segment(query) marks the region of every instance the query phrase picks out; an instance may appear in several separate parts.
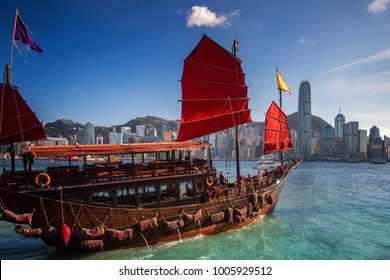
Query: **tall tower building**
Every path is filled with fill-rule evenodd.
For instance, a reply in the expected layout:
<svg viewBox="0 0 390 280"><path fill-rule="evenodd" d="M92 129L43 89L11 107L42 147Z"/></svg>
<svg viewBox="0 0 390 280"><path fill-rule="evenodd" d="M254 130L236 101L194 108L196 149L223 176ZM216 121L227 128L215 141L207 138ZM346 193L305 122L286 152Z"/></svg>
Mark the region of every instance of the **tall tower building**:
<svg viewBox="0 0 390 280"><path fill-rule="evenodd" d="M343 127L345 123L345 117L342 113L341 115L341 110L340 108L339 113L335 118L335 138L342 138L343 136Z"/></svg>
<svg viewBox="0 0 390 280"><path fill-rule="evenodd" d="M90 122L88 122L85 124L84 131L84 135L83 139L84 144L94 144L94 124Z"/></svg>
<svg viewBox="0 0 390 280"><path fill-rule="evenodd" d="M369 144L382 144L382 139L380 135L380 129L375 126L374 126L370 129L369 140Z"/></svg>
<svg viewBox="0 0 390 280"><path fill-rule="evenodd" d="M299 88L298 114L298 123L297 130L298 136L298 145L299 155L303 157L310 157L311 149L311 90L310 85L308 81L302 81Z"/></svg>
<svg viewBox="0 0 390 280"><path fill-rule="evenodd" d="M322 151L322 155L324 155L329 156L333 154L333 146L335 134L335 129L329 124L328 124L323 127L322 136L321 147Z"/></svg>
<svg viewBox="0 0 390 280"><path fill-rule="evenodd" d="M359 151L358 141L359 139L359 127L358 122L354 121L345 124L343 130L343 139L344 153L349 155L360 152Z"/></svg>

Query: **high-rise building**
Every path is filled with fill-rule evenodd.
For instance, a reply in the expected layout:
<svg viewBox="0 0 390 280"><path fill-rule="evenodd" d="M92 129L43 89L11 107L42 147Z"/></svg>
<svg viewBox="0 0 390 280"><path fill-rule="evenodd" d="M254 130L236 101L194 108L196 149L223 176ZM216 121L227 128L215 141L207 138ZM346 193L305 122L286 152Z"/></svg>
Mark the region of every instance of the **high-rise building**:
<svg viewBox="0 0 390 280"><path fill-rule="evenodd" d="M321 146L322 150L322 155L324 155L329 156L333 154L333 146L335 134L335 129L329 124L328 124L323 127L322 136Z"/></svg>
<svg viewBox="0 0 390 280"><path fill-rule="evenodd" d="M367 147L368 141L367 134L367 130L359 130L359 153L361 153L361 158L367 159Z"/></svg>
<svg viewBox="0 0 390 280"><path fill-rule="evenodd" d="M83 143L86 144L94 144L94 138L95 140L94 133L94 124L90 122L87 122L84 127L84 132Z"/></svg>
<svg viewBox="0 0 390 280"><path fill-rule="evenodd" d="M298 154L303 157L310 158L311 150L311 90L310 85L308 81L302 81L299 88L298 114L298 125L297 129L298 137Z"/></svg>
<svg viewBox="0 0 390 280"><path fill-rule="evenodd" d="M380 144L382 143L382 139L380 135L380 129L375 126L374 126L370 129L369 140L369 144Z"/></svg>
<svg viewBox="0 0 390 280"><path fill-rule="evenodd" d="M341 110L340 108L339 113L335 118L335 138L342 138L343 136L343 127L345 123L345 117L342 113L341 115Z"/></svg>
<svg viewBox="0 0 390 280"><path fill-rule="evenodd" d="M359 153L358 138L359 140L359 127L358 122L354 121L346 123L343 127L343 133L344 153L348 155Z"/></svg>
<svg viewBox="0 0 390 280"><path fill-rule="evenodd" d="M380 134L379 128L375 126L373 126L370 130L369 138L368 142L368 158L372 159L385 158L386 158L385 151L385 146L384 142L381 137Z"/></svg>

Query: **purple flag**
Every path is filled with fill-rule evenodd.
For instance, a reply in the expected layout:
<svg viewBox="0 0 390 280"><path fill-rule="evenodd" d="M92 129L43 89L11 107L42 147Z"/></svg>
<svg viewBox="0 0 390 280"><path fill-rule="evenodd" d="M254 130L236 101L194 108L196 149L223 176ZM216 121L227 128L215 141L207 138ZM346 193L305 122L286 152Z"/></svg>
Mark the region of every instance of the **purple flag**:
<svg viewBox="0 0 390 280"><path fill-rule="evenodd" d="M43 51L39 46L35 44L31 38L23 21L19 15L19 13L17 13L16 16L16 23L15 27L14 40L17 40L25 44L29 45L30 49L33 50L38 51L36 52L42 53Z"/></svg>

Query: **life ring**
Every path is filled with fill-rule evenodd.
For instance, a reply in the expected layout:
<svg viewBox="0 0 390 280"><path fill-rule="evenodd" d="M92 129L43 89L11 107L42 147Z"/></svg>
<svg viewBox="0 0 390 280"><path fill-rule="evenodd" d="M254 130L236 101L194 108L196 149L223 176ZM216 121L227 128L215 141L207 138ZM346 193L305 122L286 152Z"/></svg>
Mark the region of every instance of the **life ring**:
<svg viewBox="0 0 390 280"><path fill-rule="evenodd" d="M214 182L214 179L212 177L208 177L207 179L206 177L206 183L208 186L212 186Z"/></svg>
<svg viewBox="0 0 390 280"><path fill-rule="evenodd" d="M51 179L49 175L45 173L40 173L36 175L34 179L34 184L39 187L40 186L44 187L48 187L51 181Z"/></svg>

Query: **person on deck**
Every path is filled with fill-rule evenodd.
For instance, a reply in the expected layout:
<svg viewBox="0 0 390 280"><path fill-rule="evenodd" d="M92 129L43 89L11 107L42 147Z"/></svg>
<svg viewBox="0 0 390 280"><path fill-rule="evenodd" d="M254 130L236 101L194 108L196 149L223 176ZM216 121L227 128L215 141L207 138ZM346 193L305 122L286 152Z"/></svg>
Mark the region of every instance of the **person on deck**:
<svg viewBox="0 0 390 280"><path fill-rule="evenodd" d="M258 185L260 188L262 184L262 174L261 170L259 170L257 175Z"/></svg>
<svg viewBox="0 0 390 280"><path fill-rule="evenodd" d="M281 177L286 173L286 169L281 165L279 165L276 170L277 170L279 177Z"/></svg>
<svg viewBox="0 0 390 280"><path fill-rule="evenodd" d="M219 181L220 179L220 185L225 185L226 184L226 180L224 176L223 172L220 172Z"/></svg>

